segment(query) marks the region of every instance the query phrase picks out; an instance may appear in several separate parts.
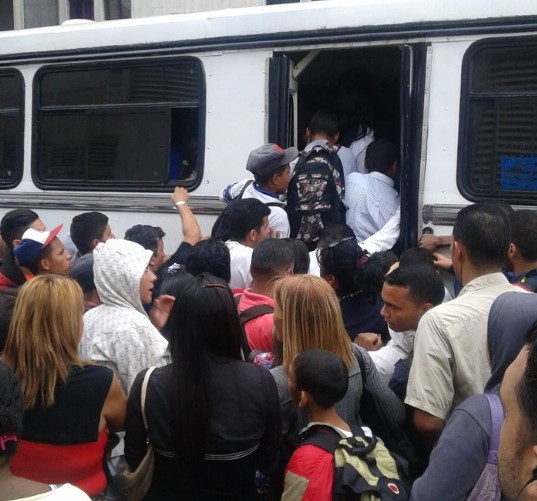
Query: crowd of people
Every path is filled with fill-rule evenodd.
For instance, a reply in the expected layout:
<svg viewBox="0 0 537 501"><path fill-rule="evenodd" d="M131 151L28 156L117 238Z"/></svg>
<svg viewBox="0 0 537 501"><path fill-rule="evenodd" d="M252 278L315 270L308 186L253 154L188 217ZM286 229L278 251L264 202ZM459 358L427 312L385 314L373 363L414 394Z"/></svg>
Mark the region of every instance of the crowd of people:
<svg viewBox="0 0 537 501"><path fill-rule="evenodd" d="M144 499L329 500L341 483L336 456L340 441L358 439L394 462L387 485L398 499L433 500L494 499L537 500L537 295L537 213L491 203L473 204L459 211L451 237L422 236L418 246L398 256L391 251L399 232L399 197L394 187L398 154L392 144L367 132L367 151L354 158L352 148L340 149L337 118L322 110L311 119L307 132L310 143L304 151L267 144L251 152L246 168L255 178L230 185L221 194L227 204L209 236L203 237L184 188L177 187L170 197L181 221L182 243L172 255L165 255L162 228L138 224L116 239L106 215L89 211L73 217L69 233L74 249L58 238L62 225L49 230L34 210L16 209L5 214L0 223L0 234L7 248L0 271L0 500L69 499L122 499L126 494L121 481L123 469L137 470L151 443L155 466ZM363 489L381 498L377 481ZM439 252L449 244L450 254Z"/></svg>

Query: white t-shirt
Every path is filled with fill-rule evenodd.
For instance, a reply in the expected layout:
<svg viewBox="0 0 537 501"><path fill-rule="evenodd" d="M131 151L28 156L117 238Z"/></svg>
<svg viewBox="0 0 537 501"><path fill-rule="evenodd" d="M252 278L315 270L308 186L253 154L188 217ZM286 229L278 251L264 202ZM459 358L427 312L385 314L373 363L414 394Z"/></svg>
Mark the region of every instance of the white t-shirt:
<svg viewBox="0 0 537 501"><path fill-rule="evenodd" d="M252 283L252 278L250 272L250 267L253 250L253 248L244 245L236 241L229 240L225 242L230 252L230 271L231 275L229 283L229 287L232 289L242 289L249 288Z"/></svg>

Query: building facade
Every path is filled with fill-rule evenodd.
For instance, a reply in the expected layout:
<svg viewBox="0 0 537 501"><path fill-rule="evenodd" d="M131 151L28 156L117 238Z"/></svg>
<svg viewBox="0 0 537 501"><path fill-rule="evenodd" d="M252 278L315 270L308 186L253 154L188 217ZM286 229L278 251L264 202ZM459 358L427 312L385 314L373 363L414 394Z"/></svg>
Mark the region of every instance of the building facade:
<svg viewBox="0 0 537 501"><path fill-rule="evenodd" d="M206 11L230 8L259 6L313 0L0 0L0 31L18 29L57 25L71 19L85 19L98 21L152 16Z"/></svg>

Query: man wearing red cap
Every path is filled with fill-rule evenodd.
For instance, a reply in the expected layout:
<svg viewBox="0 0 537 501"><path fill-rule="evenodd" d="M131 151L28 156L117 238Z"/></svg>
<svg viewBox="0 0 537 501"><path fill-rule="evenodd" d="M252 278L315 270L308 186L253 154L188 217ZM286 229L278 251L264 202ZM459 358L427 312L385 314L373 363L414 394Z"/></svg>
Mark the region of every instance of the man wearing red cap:
<svg viewBox="0 0 537 501"><path fill-rule="evenodd" d="M14 253L17 264L21 267L27 268L33 275L51 274L68 275L71 265L71 256L65 249L61 241L57 236L61 230L63 225L60 225L49 231L41 231L30 228L25 231L20 242L14 249Z"/></svg>

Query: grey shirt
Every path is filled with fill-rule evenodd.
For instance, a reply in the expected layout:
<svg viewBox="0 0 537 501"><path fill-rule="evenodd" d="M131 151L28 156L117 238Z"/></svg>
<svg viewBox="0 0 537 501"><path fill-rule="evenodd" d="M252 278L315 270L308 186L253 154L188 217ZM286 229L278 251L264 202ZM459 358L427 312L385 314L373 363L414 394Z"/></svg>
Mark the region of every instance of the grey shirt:
<svg viewBox="0 0 537 501"><path fill-rule="evenodd" d="M440 499L444 501L461 501L465 500L474 487L487 463L490 439L491 419L490 407L487 399L483 394L472 396L454 410L436 446L431 454L429 465L423 476L416 480L413 485L411 496L412 501Z"/></svg>
<svg viewBox="0 0 537 501"><path fill-rule="evenodd" d="M405 409L403 404L380 377L367 351L354 345L354 348L362 353L366 369L366 378L370 392L376 395L386 416L390 416L394 423L401 426L405 419ZM282 431L283 435L291 434L296 436L308 423L308 418L305 409L297 407L289 393L287 375L281 366L271 370L277 386L281 409L282 419ZM342 400L336 404L337 412L344 421L351 425L362 425L359 413L360 407L360 402L363 392L363 382L359 364L356 360L349 370L349 386L346 394Z"/></svg>

